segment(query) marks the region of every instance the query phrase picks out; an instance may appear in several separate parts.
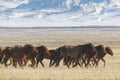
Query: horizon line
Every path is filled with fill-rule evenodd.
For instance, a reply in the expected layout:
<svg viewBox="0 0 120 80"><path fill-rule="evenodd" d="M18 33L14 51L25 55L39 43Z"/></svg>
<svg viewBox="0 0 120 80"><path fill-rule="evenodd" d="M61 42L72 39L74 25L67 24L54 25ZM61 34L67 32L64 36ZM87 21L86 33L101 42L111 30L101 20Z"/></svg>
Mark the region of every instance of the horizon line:
<svg viewBox="0 0 120 80"><path fill-rule="evenodd" d="M25 26L27 27L18 27L4 26L0 26L0 29L43 29L54 28L58 29L63 28L120 28L120 26L105 26L107 25L103 26L92 25L94 26L89 25L91 26L41 26L29 27Z"/></svg>

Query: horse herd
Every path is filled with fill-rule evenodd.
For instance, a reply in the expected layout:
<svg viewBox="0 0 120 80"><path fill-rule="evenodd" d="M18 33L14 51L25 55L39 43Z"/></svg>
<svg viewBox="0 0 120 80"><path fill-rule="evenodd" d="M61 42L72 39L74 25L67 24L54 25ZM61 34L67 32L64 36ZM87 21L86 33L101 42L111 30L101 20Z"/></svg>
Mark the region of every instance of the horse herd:
<svg viewBox="0 0 120 80"><path fill-rule="evenodd" d="M3 50L1 47L0 52L0 63L5 65L6 67L10 65L15 66L13 67L18 67L18 66L22 68L28 64L28 60L29 61L32 63L27 66L36 67L38 67L39 61L44 68L43 59L48 59L50 60L49 65L49 67L53 66L57 67L59 66L62 59L63 59L63 65L67 66L68 68L72 66L72 67L76 67L78 64L81 67L89 67L87 66L97 67L99 63L100 59L101 60L104 62L104 66L105 66L105 62L104 57L106 54L111 54L109 55L113 56L113 52L111 48L109 47L104 47L104 45L101 45L95 46L91 43L86 43L88 44L76 45L77 46L65 45L60 47L52 50L48 50L48 48L46 46L42 45L43 46L38 46L36 47L31 44L25 44L24 46L16 45L13 47L5 47Z"/></svg>

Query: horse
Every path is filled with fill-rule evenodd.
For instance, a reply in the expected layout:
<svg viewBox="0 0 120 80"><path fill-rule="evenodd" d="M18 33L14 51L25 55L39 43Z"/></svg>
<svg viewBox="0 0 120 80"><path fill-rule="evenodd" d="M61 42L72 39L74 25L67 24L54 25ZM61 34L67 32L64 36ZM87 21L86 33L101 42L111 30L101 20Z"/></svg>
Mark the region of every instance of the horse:
<svg viewBox="0 0 120 80"><path fill-rule="evenodd" d="M53 50L49 50L50 54L50 60L49 67L54 66L52 65L56 64L57 53L56 49L51 49Z"/></svg>
<svg viewBox="0 0 120 80"><path fill-rule="evenodd" d="M29 60L31 61L31 65L29 66L34 67L35 63L36 63L35 59L38 54L39 54L39 50L34 46L31 44L25 44L23 47L24 54L24 58L22 58L27 60L25 60L25 64L26 66L26 61Z"/></svg>
<svg viewBox="0 0 120 80"><path fill-rule="evenodd" d="M104 58L106 55L107 54L111 55L112 56L113 56L113 52L111 48L112 47L107 46L109 47L104 47L104 45L99 45L95 47L97 51L96 60L97 58L97 62L98 64L101 59L104 63L104 66L102 67L105 67L105 64L106 60L105 62ZM92 59L91 61L93 65L94 67L95 65L95 64ZM88 55L86 55L85 57L86 61L88 59ZM83 65L83 63L86 64L85 62L82 62L82 67ZM96 68L98 66L97 64Z"/></svg>
<svg viewBox="0 0 120 80"><path fill-rule="evenodd" d="M38 48L36 48L31 44L25 44L24 46L16 45L13 47L6 47L2 52L2 56L4 59L3 63L5 63L6 68L8 66L7 61L10 60L12 61L10 61L11 63L9 65L13 63L13 66L16 67L17 67L17 63L18 63L20 67L24 67L22 66L26 65L27 61L30 60L31 62L31 67L34 67L35 63L35 58L37 55L39 51L36 49ZM24 62L24 65L23 64Z"/></svg>
<svg viewBox="0 0 120 80"><path fill-rule="evenodd" d="M12 47L5 47L2 52L1 55L1 63L3 64L4 63L6 67L12 63L13 62L11 61L10 61L11 63L9 64L7 64L7 61L10 60L11 60L11 54L12 56L11 50L12 52Z"/></svg>
<svg viewBox="0 0 120 80"><path fill-rule="evenodd" d="M15 47L7 47L2 51L2 55L3 61L2 63L4 63L6 67L9 65L11 65L13 62L13 66L16 67L17 67L17 62L21 68L22 67L22 63L23 61L22 60L24 56L24 52L22 48L22 46L18 45L13 46ZM7 63L8 60L10 60L10 63L8 64Z"/></svg>
<svg viewBox="0 0 120 80"><path fill-rule="evenodd" d="M36 62L36 67L38 67L38 63L40 62L43 68L44 66L43 62L42 62L44 58L46 59L50 59L50 53L47 47L43 45L41 46L35 47L37 48L39 52L36 58L37 64Z"/></svg>
<svg viewBox="0 0 120 80"><path fill-rule="evenodd" d="M1 63L3 64L4 63L6 67L9 65L11 65L13 61L11 57L12 53L11 55L12 47L6 47L2 50L1 54L0 59L1 57ZM10 61L10 63L8 65L7 62L9 59Z"/></svg>
<svg viewBox="0 0 120 80"><path fill-rule="evenodd" d="M85 66L87 67L89 63L91 58L93 59L97 66L96 56L97 52L93 44L91 43L87 43L89 44L78 45L76 46L66 45L59 48L58 49L59 55L58 56L57 65L55 66L58 66L61 59L60 57L59 59L59 56L64 58L64 59L68 59L69 56L71 59L74 59L74 62L77 63L73 66L77 66L75 65L79 64L79 60L83 60L85 55L89 55L87 62L87 64ZM69 68L69 66L67 62L65 63L67 63L67 67ZM68 60L64 60L66 61ZM71 62L70 63L71 65Z"/></svg>
<svg viewBox="0 0 120 80"><path fill-rule="evenodd" d="M107 46L107 47L102 46L104 45L100 45L95 47L96 48L98 53L96 58L99 60L97 61L98 63L101 59L104 63L104 68L105 66L105 64L106 62L104 58L106 55L107 54L111 55L112 56L113 56L113 52L111 48L112 47Z"/></svg>

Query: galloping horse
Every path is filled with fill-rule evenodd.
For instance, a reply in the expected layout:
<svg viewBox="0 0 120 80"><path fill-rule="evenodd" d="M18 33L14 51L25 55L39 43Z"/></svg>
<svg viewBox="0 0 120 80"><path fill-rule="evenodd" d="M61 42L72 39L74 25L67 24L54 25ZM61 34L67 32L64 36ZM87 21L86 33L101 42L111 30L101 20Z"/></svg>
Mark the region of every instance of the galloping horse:
<svg viewBox="0 0 120 80"><path fill-rule="evenodd" d="M96 48L98 53L96 59L97 57L98 61L97 60L98 64L101 59L104 63L104 68L105 66L105 62L106 62L104 58L107 53L112 56L113 56L113 52L111 48L112 47L107 46L109 47L104 47L103 45L100 45L95 47Z"/></svg>
<svg viewBox="0 0 120 80"><path fill-rule="evenodd" d="M66 45L61 47L57 50L60 50L58 51L59 53L58 57L57 66L59 65L60 59L59 61L59 56L65 58L63 59L68 59L68 57L72 59L74 59L74 62L77 63L73 66L77 66L75 65L79 64L79 60L84 60L84 56L86 55L90 55L89 56L87 60L87 62L85 66L87 67L89 63L91 58L93 59L96 64L97 65L98 65L96 59L96 57L97 51L92 43L88 43L88 44L73 46L67 45L66 47ZM69 67L69 66L71 63L71 61L69 65L67 61L66 63L68 67ZM68 60L63 60L66 61Z"/></svg>
<svg viewBox="0 0 120 80"><path fill-rule="evenodd" d="M37 61L36 66L37 68L38 66L39 61L43 67L44 67L44 66L43 62L42 62L44 58L49 59L50 59L50 53L47 47L43 45L41 46L35 47L37 48L39 52L36 58Z"/></svg>

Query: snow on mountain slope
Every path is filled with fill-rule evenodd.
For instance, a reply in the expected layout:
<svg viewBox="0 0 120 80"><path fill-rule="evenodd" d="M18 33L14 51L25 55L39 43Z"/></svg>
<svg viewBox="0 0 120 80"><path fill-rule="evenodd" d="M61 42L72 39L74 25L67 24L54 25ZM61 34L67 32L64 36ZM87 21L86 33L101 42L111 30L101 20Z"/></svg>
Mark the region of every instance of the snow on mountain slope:
<svg viewBox="0 0 120 80"><path fill-rule="evenodd" d="M76 23L89 22L93 21L105 23L106 21L110 22L111 20L118 19L118 23L120 20L120 0L1 0L0 3L0 22L1 20L8 21L18 21L27 20L36 21L36 20L42 22L51 22L49 21L56 22L74 22ZM26 22L27 25L27 21ZM93 24L94 26L94 23Z"/></svg>

